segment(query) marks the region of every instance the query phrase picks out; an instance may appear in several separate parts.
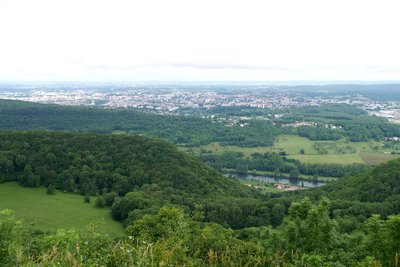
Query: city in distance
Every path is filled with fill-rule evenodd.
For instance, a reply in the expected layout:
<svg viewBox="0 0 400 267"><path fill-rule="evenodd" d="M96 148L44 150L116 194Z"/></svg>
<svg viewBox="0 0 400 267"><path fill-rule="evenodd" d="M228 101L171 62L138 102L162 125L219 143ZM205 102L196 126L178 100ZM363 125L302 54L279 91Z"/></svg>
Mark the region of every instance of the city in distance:
<svg viewBox="0 0 400 267"><path fill-rule="evenodd" d="M215 260L220 265L236 263L270 265L280 262L310 261L319 266L330 258L344 264L362 262L392 262L396 256L385 258L375 251L371 238L393 240L383 247L388 254L394 256L397 215L387 215L398 213L397 196L400 149L400 85L395 83L367 84L289 85L268 85L248 83L198 84L169 84L17 83L3 83L0 87L0 117L1 209L13 209L17 217L23 220L22 228L17 227L18 223L11 211L2 211L1 218L15 234L7 234L8 240L17 240L16 236L33 226L38 235L28 235L7 245L12 250L6 254L10 262L14 262L13 248L24 247L23 242L44 242L48 237L55 241L75 238L76 242L89 247L86 252L64 248L54 256L38 261L46 264L58 260L67 266L68 253L88 258L79 262L83 265L104 261L110 264L115 260L128 264L145 257L140 251L143 245L129 240L149 241L157 252L151 257L152 261L208 265ZM96 238L84 226L103 219ZM360 230L374 223L378 224L383 233L376 238L374 230ZM298 254L284 259L278 256L292 246ZM359 254L350 259L346 253L338 253L345 245ZM131 256L121 258L113 253L129 251L136 250ZM46 247L28 255L50 254ZM348 236L361 238L361 243L349 243ZM71 232L51 232L60 228L76 228ZM295 228L302 234L292 235L293 223L300 224ZM183 246L189 249L185 254L176 254ZM209 251L217 251L222 256L210 256ZM101 252L101 256L90 256L94 251ZM21 194L28 202L21 201ZM24 258L26 264L32 259Z"/></svg>
<svg viewBox="0 0 400 267"><path fill-rule="evenodd" d="M399 265L400 242L400 37L398 33L400 2L395 0L343 0L329 1L309 0L253 1L235 0L150 0L144 1L110 0L0 0L0 267L59 266L64 267L196 266L375 267Z"/></svg>

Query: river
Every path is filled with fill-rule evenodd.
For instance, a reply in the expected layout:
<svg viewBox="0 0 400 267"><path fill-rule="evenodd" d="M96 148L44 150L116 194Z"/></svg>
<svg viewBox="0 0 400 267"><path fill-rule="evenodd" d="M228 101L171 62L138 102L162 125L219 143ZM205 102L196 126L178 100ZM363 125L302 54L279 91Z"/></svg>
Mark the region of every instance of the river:
<svg viewBox="0 0 400 267"><path fill-rule="evenodd" d="M242 176L234 174L233 177L241 178L244 179L262 181L260 182L277 183L286 184L292 186L302 186L311 188L312 187L316 187L321 186L326 184L326 182L324 181L311 181L295 179L283 178L276 178L265 176L250 175L246 175Z"/></svg>

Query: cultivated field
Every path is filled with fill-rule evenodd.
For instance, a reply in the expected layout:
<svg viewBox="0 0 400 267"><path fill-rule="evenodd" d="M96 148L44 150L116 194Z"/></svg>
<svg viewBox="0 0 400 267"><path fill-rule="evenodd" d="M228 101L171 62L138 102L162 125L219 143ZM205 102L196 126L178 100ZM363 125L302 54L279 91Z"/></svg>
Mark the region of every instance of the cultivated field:
<svg viewBox="0 0 400 267"><path fill-rule="evenodd" d="M281 135L276 138L273 146L247 148L236 146L222 146L218 143L211 143L211 144L192 149L193 153L197 154L201 152L210 152L218 154L231 151L242 152L245 157L250 157L252 153L282 152L285 151L289 158L293 158L305 163L326 163L349 164L358 163L377 164L400 157L400 155L392 155L388 154L393 150L383 148L383 143L374 141L368 142L349 142L344 140L330 141L313 141L297 135ZM316 145L321 147L325 150L323 154L316 150ZM299 151L302 149L304 150L304 155Z"/></svg>
<svg viewBox="0 0 400 267"><path fill-rule="evenodd" d="M375 165L391 160L395 159L400 157L400 155L395 155L378 153L371 151L363 151L359 154L365 163Z"/></svg>
<svg viewBox="0 0 400 267"><path fill-rule="evenodd" d="M122 224L112 219L110 213L110 209L106 208L96 208L94 205L95 199L93 196L91 203L84 203L82 196L73 194L63 193L58 191L53 195L48 195L45 188L25 188L16 183L0 183L0 210L7 209L13 210L18 218L22 220L25 226L32 226L36 229L47 231L54 231L60 228L72 229L73 228L79 231L86 231L88 224L100 222L101 224L98 229L101 233L107 234L111 237L119 237L124 235Z"/></svg>

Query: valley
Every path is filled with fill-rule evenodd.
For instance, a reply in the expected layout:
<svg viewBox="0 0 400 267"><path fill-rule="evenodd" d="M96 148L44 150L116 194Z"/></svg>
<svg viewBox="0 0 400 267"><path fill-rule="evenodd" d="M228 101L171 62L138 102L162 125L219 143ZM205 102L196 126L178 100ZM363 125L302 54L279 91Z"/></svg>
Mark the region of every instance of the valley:
<svg viewBox="0 0 400 267"><path fill-rule="evenodd" d="M35 243L41 250L28 252L20 260L28 263L33 256L39 262L50 265L58 260L65 263L72 258L83 266L105 262L111 266L132 265L139 260L145 265L169 263L202 266L208 265L229 266L239 261L243 265L274 266L278 263L296 264L307 261L307 266L320 266L324 262L345 264L369 262L371 254L378 262L392 263L395 249L393 225L397 223L400 208L398 196L399 140L400 127L383 118L374 117L359 108L343 104L297 107L277 111L248 107L226 107L192 112L185 115L162 115L127 109L106 109L94 107L73 107L4 100L0 100L0 211L0 232L5 231L10 253L3 259L12 260L24 243ZM375 223L380 230L378 241L383 238L391 242L380 246L388 257L374 251L375 230L364 230ZM351 255L345 252L345 247L357 252ZM283 256L290 247L292 255ZM52 253L45 244L53 247Z"/></svg>
<svg viewBox="0 0 400 267"><path fill-rule="evenodd" d="M400 267L400 73L399 0L318 1L170 0L129 1L89 0L0 0L0 267Z"/></svg>

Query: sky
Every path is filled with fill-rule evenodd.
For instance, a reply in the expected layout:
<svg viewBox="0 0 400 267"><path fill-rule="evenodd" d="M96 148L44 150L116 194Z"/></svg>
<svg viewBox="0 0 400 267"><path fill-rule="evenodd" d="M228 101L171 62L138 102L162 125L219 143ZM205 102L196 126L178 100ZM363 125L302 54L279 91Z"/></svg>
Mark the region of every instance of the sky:
<svg viewBox="0 0 400 267"><path fill-rule="evenodd" d="M260 0L75 0L0 0L0 81L299 81L400 81L400 0Z"/></svg>

